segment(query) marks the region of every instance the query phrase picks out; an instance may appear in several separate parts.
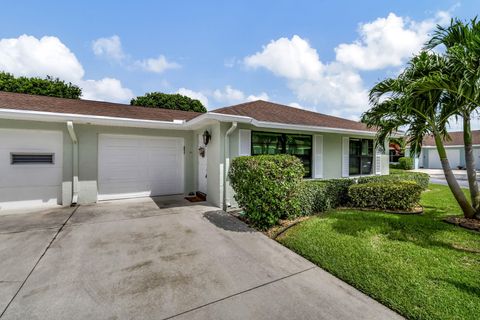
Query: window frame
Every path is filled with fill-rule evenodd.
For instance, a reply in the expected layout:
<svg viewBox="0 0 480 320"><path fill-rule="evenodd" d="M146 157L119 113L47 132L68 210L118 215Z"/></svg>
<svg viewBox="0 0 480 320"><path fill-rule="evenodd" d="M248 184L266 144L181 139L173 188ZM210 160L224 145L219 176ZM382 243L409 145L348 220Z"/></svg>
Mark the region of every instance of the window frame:
<svg viewBox="0 0 480 320"><path fill-rule="evenodd" d="M302 177L306 179L311 179L313 176L313 157L314 159L313 150L313 135L298 133L289 133L270 131L254 131L253 129L250 133L251 148L250 153L253 156L260 155L262 154L254 154L254 148L253 135L257 133L260 134L275 134L281 136L281 152L278 154L287 154L287 141L286 136L299 136L309 138L311 150L310 154L309 169L309 175ZM301 160L303 165L303 161L298 157Z"/></svg>
<svg viewBox="0 0 480 320"><path fill-rule="evenodd" d="M350 177L354 177L369 176L374 174L375 168L375 145L373 139L369 138L365 138L349 137L349 149L348 147L349 153L348 155L349 159L348 176ZM352 140L359 140L360 142L360 149L361 150L363 146L363 141L367 140L368 141L372 141L372 154L370 155L362 155L360 150L360 153L360 155L355 155L354 157L358 159L359 159L359 173L357 174L352 174L350 171L351 166L350 165L350 161L352 157L352 155L350 152L350 144ZM371 158L371 168L370 173L362 173L362 170L364 158Z"/></svg>

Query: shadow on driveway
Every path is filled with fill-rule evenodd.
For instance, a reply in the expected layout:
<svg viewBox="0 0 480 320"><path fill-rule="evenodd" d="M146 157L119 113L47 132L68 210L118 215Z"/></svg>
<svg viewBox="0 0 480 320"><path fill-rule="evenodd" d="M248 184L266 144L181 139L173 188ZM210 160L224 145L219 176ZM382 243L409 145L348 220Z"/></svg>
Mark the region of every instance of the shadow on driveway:
<svg viewBox="0 0 480 320"><path fill-rule="evenodd" d="M252 232L256 231L250 228L246 224L239 220L224 212L224 211L219 210L217 211L213 211L205 212L203 215L205 218L217 227L227 231L242 232Z"/></svg>

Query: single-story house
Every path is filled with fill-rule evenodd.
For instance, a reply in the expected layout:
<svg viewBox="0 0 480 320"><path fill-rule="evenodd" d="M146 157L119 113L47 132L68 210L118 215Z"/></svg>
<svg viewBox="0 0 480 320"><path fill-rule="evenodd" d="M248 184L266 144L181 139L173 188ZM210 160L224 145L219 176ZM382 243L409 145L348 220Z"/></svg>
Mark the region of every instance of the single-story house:
<svg viewBox="0 0 480 320"><path fill-rule="evenodd" d="M0 92L0 209L48 205L86 204L104 200L157 195L186 194L199 191L206 194L209 202L220 207L236 206L227 176L230 159L245 155L287 153L299 156L306 169L305 178L318 179L348 177L363 175L388 174L389 155L379 149L374 151L374 131L357 122L265 101L254 101L202 113L133 106L113 103Z"/></svg>
<svg viewBox="0 0 480 320"><path fill-rule="evenodd" d="M449 134L451 139L444 141L445 148L450 165L454 170L459 167L464 168L465 166L465 153L463 135L463 131L461 132L450 132ZM436 148L435 142L432 136L427 136L422 143L422 149L417 163L419 168L440 169L442 168L439 155ZM473 146L473 150L476 162L476 166L477 170L480 170L480 130L472 130Z"/></svg>

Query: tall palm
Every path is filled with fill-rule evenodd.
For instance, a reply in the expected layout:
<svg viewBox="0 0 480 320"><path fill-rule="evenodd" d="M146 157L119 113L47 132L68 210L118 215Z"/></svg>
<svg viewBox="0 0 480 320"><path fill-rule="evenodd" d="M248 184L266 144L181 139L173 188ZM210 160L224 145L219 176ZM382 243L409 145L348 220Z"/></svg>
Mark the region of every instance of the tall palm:
<svg viewBox="0 0 480 320"><path fill-rule="evenodd" d="M422 52L410 61L403 73L396 78L390 78L380 82L373 87L370 92L370 102L373 107L362 115L362 121L370 127L376 127L378 131L376 138L377 144L384 145L386 140L402 128L407 127L406 135L411 148L412 155L418 155L421 149L423 138L428 135L433 135L448 185L466 217L473 217L475 212L463 193L453 173L448 160L443 142L448 136L446 129L449 119L454 115L456 110L445 98L443 90L427 90L420 94L412 91L413 85L419 81L434 74L445 72L447 62L441 55Z"/></svg>
<svg viewBox="0 0 480 320"><path fill-rule="evenodd" d="M473 152L473 146L471 124L471 119L480 104L479 98L480 92L479 88L480 82L480 24L475 17L468 24L458 19L452 19L449 26L446 27L438 26L431 39L425 46L426 49L433 49L441 45L445 46L448 72L444 73L435 74L431 77L422 79L415 90L421 94L429 90L444 90L444 99L456 109L455 115L463 119L463 126L466 168L468 178L471 201L478 217L480 217L480 194L476 176L476 169L475 158Z"/></svg>

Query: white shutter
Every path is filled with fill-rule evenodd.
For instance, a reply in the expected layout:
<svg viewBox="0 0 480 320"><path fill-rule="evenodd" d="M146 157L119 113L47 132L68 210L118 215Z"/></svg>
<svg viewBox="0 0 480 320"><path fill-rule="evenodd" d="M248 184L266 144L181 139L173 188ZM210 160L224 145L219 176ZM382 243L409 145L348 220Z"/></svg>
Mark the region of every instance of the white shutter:
<svg viewBox="0 0 480 320"><path fill-rule="evenodd" d="M382 152L380 148L378 148L376 149L375 162L375 173L376 175L380 175L381 173L381 162Z"/></svg>
<svg viewBox="0 0 480 320"><path fill-rule="evenodd" d="M313 177L316 178L323 178L323 136L321 135L314 135L313 138L313 156L314 154L313 160L314 158Z"/></svg>
<svg viewBox="0 0 480 320"><path fill-rule="evenodd" d="M250 156L251 154L251 130L244 129L240 129L239 132L239 156Z"/></svg>
<svg viewBox="0 0 480 320"><path fill-rule="evenodd" d="M342 140L342 177L349 177L349 137L343 137Z"/></svg>

